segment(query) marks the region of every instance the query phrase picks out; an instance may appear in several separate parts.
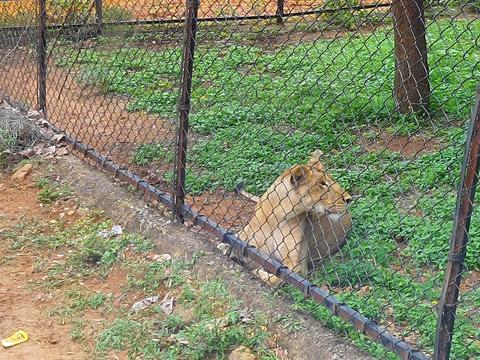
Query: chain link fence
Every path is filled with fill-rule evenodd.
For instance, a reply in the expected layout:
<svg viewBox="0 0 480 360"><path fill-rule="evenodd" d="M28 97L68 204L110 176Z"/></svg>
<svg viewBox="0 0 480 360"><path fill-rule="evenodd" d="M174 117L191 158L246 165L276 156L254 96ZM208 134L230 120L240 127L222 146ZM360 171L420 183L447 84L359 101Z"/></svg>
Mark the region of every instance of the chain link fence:
<svg viewBox="0 0 480 360"><path fill-rule="evenodd" d="M385 359L480 359L480 230L473 202L477 174L479 110L476 87L480 82L480 5L477 0L395 0L391 3L370 0L312 1L290 0L209 1L97 0L9 0L0 2L0 94L19 105L42 109L52 127L64 134L77 153L144 192L152 202L165 204L179 221L208 236L215 235L227 244L220 248L282 294L290 297L298 308L351 339L374 357Z"/></svg>

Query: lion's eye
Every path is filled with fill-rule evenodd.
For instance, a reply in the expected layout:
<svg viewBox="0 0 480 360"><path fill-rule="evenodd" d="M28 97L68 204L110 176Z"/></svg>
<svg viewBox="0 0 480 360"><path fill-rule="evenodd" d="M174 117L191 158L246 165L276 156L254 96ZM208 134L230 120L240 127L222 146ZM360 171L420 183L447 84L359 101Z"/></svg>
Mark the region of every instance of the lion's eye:
<svg viewBox="0 0 480 360"><path fill-rule="evenodd" d="M327 183L325 181L321 181L318 183L322 186L327 186Z"/></svg>

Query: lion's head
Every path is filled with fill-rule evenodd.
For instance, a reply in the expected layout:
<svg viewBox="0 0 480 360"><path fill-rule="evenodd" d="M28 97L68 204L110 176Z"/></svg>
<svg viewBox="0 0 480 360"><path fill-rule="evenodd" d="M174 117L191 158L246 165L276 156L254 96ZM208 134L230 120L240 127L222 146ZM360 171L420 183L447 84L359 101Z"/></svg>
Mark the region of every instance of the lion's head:
<svg viewBox="0 0 480 360"><path fill-rule="evenodd" d="M344 214L347 210L348 203L352 200L350 194L342 188L340 184L334 180L325 170L319 158L321 154L320 150L313 153L309 162L305 164L294 165L283 173L272 185L268 191L262 197L258 205L256 205L264 208L269 202L276 217L282 215L282 217L291 218L299 215L313 212L318 214L339 215Z"/></svg>

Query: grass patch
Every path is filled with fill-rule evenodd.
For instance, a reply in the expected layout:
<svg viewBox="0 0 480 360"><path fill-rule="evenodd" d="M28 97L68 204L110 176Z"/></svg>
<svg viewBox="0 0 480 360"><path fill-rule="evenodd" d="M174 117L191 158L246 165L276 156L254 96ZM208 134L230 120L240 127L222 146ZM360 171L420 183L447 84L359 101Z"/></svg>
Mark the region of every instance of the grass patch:
<svg viewBox="0 0 480 360"><path fill-rule="evenodd" d="M105 230L111 229L112 223L98 213L93 213L72 224L33 222L23 222L1 233L1 237L18 244L10 250L17 253L19 248L28 249L24 256L32 256L30 251L36 254L35 268L42 276L31 283L34 289L49 290L53 288L62 288L52 302L54 306L49 313L57 322L68 326L72 340L81 344L83 349L96 359L106 359L111 357L112 352L123 351L130 358L155 359L189 359L226 358L232 350L241 345L248 347L260 359L276 360L272 347L271 336L268 332L266 318L260 314L246 312L239 301L231 295L222 279L198 280L195 267L203 253L198 253L186 258L175 258L162 262L148 260L153 253L151 243L137 235L126 233L116 237L105 237ZM161 298L169 293L176 300L172 314L165 313L160 302L138 312L131 310L132 303L155 293ZM126 276L110 278L113 268ZM108 292L109 287L115 287L115 291Z"/></svg>
<svg viewBox="0 0 480 360"><path fill-rule="evenodd" d="M52 183L49 179L45 178L37 179L36 186L40 190L38 193L38 198L41 203L46 204L51 204L55 202L60 199L70 196L71 194L70 190L67 187Z"/></svg>
<svg viewBox="0 0 480 360"><path fill-rule="evenodd" d="M173 156L172 151L166 148L161 144L149 143L151 144L144 144L138 147L135 152L133 159L136 164L141 165L147 165L155 161L165 160L169 162L173 161Z"/></svg>

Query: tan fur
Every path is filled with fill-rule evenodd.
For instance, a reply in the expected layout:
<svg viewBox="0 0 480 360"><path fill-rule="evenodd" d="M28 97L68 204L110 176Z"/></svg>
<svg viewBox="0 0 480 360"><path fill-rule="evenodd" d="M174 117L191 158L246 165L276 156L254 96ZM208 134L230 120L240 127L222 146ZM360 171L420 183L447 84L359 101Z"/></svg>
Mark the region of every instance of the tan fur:
<svg viewBox="0 0 480 360"><path fill-rule="evenodd" d="M262 196L257 204L254 215L250 221L239 234L240 238L300 274L305 275L308 270L308 265L332 255L344 244L347 233L352 226L351 217L347 210L347 204L352 197L325 172L322 164L319 159L321 152L315 151L308 163L294 166L279 176L276 180ZM265 272L252 264L247 264L261 279L272 285L278 284L278 278Z"/></svg>

